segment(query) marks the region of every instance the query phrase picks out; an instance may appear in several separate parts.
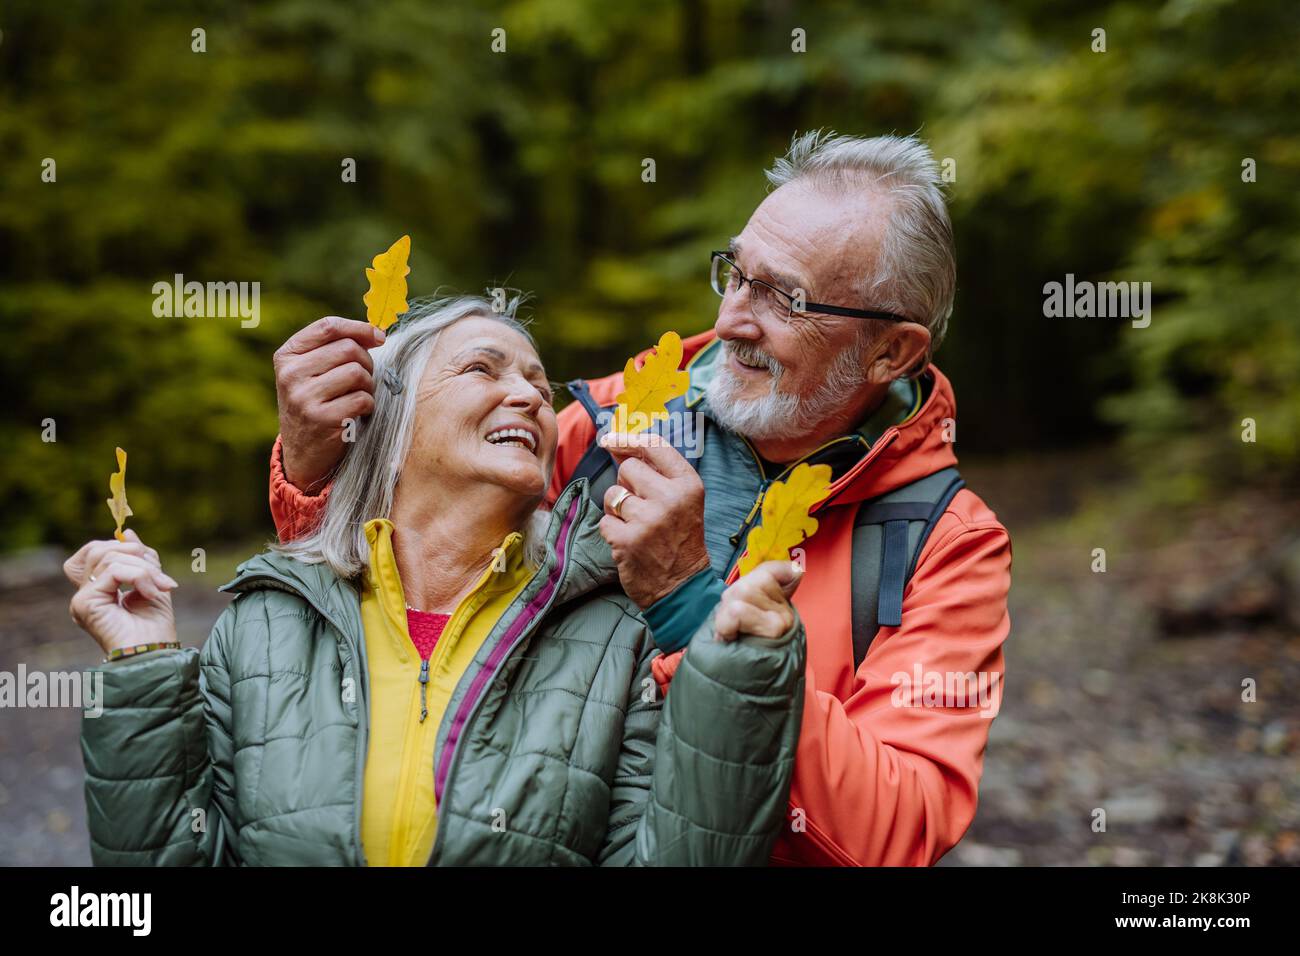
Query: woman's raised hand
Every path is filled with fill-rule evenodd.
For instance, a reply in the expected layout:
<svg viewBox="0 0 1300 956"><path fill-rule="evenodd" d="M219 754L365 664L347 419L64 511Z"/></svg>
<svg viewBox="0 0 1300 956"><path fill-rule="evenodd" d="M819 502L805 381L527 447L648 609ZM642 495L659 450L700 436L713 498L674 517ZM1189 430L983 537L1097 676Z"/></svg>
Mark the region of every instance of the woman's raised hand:
<svg viewBox="0 0 1300 956"><path fill-rule="evenodd" d="M715 634L718 639L726 641L733 640L741 635L750 635L773 639L781 638L794 624L794 610L790 600L802 577L802 572L791 561L769 561L761 564L729 586L723 593L715 618Z"/></svg>
<svg viewBox="0 0 1300 956"><path fill-rule="evenodd" d="M144 644L175 641L176 635L170 591L179 585L163 571L157 552L145 545L133 530L126 530L124 542L113 539L88 542L64 563L65 574L78 589L70 604L70 614L76 623L94 637L106 654L114 649Z"/></svg>

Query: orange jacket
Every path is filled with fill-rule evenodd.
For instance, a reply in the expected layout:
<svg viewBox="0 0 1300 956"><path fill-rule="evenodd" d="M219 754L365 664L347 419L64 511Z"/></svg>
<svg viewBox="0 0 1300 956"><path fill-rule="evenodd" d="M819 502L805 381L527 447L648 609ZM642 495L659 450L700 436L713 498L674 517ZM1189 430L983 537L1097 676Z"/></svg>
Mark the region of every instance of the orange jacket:
<svg viewBox="0 0 1300 956"><path fill-rule="evenodd" d="M805 574L793 601L807 629L808 655L803 721L790 799L790 826L775 846L772 863L816 865L931 865L960 840L974 817L985 746L1001 692L1011 557L1009 536L992 511L970 490L959 491L931 533L905 591L901 627L882 627L856 674L852 667L851 570L852 525L858 504L957 462L944 423L955 420L955 402L949 380L932 366L935 384L921 409L902 425L889 428L856 466L834 483L826 504L817 509L818 532L805 543ZM272 456L271 509L282 539L305 533L317 517L325 499L304 496L282 478L277 444ZM561 412L557 463L549 494L552 501L566 484L596 434L595 424L577 402ZM985 676L993 690L993 706L927 706L916 678L924 684L972 673ZM610 406L622 387L622 373L588 382L595 401ZM656 660L656 677L667 686L681 653ZM684 340L686 360L714 338L711 331Z"/></svg>

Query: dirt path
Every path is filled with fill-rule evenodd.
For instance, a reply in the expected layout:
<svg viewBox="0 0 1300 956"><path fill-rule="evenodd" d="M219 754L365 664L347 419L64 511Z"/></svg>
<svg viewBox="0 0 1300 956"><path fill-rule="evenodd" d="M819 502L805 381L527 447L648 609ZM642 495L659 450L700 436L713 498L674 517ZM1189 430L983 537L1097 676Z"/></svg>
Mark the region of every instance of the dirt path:
<svg viewBox="0 0 1300 956"><path fill-rule="evenodd" d="M1062 488L1090 486L1103 498L1118 482L1096 473L1087 482L1002 468L970 476L1013 531L1014 567L1004 704L991 732L977 818L946 864L1115 865L1300 865L1300 634L1279 619L1180 637L1160 636L1153 608L1180 592L1200 589L1261 553L1283 530L1300 528L1295 503L1247 494L1182 516L1175 526L1160 528L1155 516L1096 506L1083 509L1084 519L1043 521L1079 507ZM1106 573L1092 571L1094 547L1107 551ZM1243 702L1243 679L1255 681L1256 702ZM1093 830L1096 809L1105 810L1105 833ZM1054 508L1037 499L1058 495Z"/></svg>

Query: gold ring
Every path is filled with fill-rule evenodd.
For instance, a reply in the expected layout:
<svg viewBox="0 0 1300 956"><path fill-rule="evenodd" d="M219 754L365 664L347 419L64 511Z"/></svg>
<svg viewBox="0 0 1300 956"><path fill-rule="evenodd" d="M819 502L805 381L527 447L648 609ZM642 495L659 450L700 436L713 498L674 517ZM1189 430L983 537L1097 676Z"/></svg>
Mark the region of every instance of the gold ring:
<svg viewBox="0 0 1300 956"><path fill-rule="evenodd" d="M622 506L632 493L625 487L620 486L619 491L622 493L617 495L610 505L610 511L619 518L625 520L621 510Z"/></svg>

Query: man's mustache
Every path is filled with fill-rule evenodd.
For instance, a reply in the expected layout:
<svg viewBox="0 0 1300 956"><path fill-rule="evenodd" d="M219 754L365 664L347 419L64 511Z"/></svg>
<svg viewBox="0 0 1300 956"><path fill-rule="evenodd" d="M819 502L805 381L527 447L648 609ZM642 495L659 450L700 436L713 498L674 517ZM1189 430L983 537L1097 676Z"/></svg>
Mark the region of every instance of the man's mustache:
<svg viewBox="0 0 1300 956"><path fill-rule="evenodd" d="M785 370L783 365L773 357L757 346L747 342L736 340L725 340L723 344L724 353L735 357L746 365L765 367L774 377L779 379Z"/></svg>

